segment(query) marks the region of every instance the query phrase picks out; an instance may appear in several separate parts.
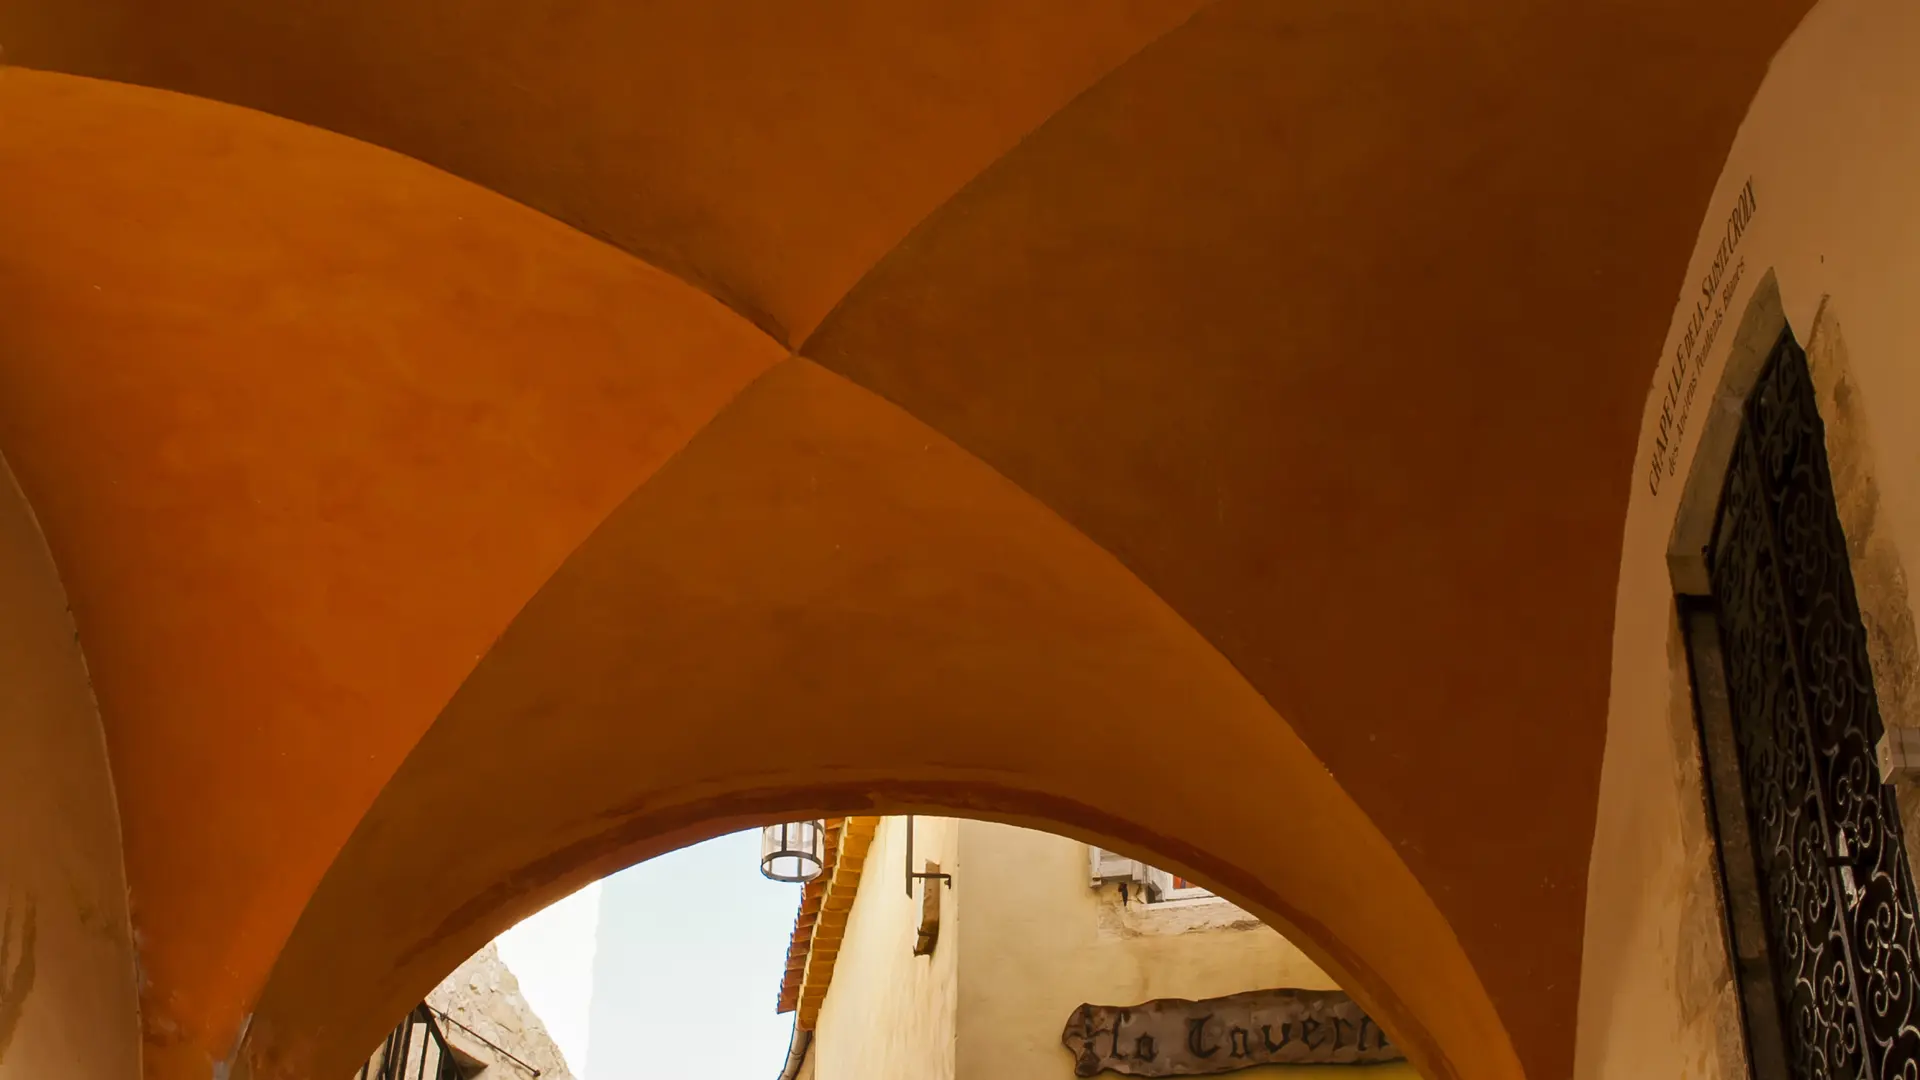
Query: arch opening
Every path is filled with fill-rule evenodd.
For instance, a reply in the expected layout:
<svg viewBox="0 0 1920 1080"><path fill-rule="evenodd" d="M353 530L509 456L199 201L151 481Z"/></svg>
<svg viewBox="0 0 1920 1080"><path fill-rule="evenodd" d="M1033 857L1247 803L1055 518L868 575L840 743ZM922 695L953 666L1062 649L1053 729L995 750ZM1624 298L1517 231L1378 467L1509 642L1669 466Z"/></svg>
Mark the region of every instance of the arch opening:
<svg viewBox="0 0 1920 1080"><path fill-rule="evenodd" d="M1234 902L1174 873L1061 835L970 818L860 816L826 819L825 871L804 885L765 879L755 864L760 835L746 829L617 872L521 922L463 962L413 1007L362 1069L383 1077L400 1042L406 1070L464 1076L460 1052L516 1067L485 1075L602 1076L721 1074L795 1077L1169 1075L1228 1071L1251 1079L1335 1080L1357 1064L1378 1080L1412 1080L1418 1073L1367 1012L1287 939ZM436 1028L440 1053L417 1033Z"/></svg>
<svg viewBox="0 0 1920 1080"><path fill-rule="evenodd" d="M622 868L731 832L804 816L945 815L1061 836L1147 862L1217 894L1274 928L1375 1016L1424 1077L1483 1075L1455 1064L1447 1028L1436 1029L1416 1011L1433 1000L1424 986L1404 996L1390 981L1441 970L1472 980L1443 921L1429 911L1407 910L1404 881L1362 879L1381 853L1363 820L1315 814L1328 833L1355 843L1263 837L1248 845L1227 822L1269 809L1254 803L1177 807L1193 790L1175 783L1165 796L1122 799L1133 808L1118 815L1112 802L1088 803L1047 790L1027 778L976 771L970 777L922 767L916 779L839 767L833 783L810 782L790 771L761 771L745 786L670 805L639 798L575 822L570 840L483 880L504 854L499 845L473 843L475 833L447 830L438 816L388 818L379 805L318 891L268 984L235 1058L236 1080L343 1074L355 1048L389 1024L395 1003L411 1002L473 950L536 910ZM1290 886L1345 859L1342 847L1355 857L1355 878L1334 885L1349 918L1332 925L1318 917L1322 898L1289 899ZM1156 821L1203 821L1208 840L1194 844ZM1355 922L1386 933L1354 948L1344 943ZM1252 793L1263 790L1244 775L1223 777L1222 784ZM1274 863L1296 863L1277 887L1272 881ZM1477 988L1461 994L1455 982L1455 1001L1479 1006ZM1482 1020L1463 1008L1439 1023ZM490 788L490 776L465 771L467 783ZM409 911L382 906L401 897ZM367 837L397 826L382 842Z"/></svg>

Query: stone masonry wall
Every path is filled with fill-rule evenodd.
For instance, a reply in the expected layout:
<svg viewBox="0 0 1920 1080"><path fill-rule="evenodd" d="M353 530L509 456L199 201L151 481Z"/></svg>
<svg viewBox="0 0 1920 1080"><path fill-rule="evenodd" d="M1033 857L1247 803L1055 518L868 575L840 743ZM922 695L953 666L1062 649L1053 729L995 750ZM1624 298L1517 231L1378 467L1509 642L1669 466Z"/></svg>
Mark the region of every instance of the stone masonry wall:
<svg viewBox="0 0 1920 1080"><path fill-rule="evenodd" d="M472 1057L485 1066L474 1080L533 1080L529 1069L497 1053L487 1042L538 1070L538 1080L574 1080L561 1051L521 993L516 977L500 958L496 946L491 943L450 974L427 998L427 1003L458 1023L444 1025L449 1044L462 1055Z"/></svg>

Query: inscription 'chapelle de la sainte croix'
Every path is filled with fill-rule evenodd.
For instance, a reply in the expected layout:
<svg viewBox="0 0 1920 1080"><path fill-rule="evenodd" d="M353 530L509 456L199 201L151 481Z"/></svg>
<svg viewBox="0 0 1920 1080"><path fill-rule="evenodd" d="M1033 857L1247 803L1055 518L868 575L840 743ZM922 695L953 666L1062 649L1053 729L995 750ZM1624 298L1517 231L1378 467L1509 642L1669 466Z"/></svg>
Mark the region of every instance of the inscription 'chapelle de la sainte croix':
<svg viewBox="0 0 1920 1080"><path fill-rule="evenodd" d="M1076 1075L1088 1077L1104 1072L1150 1077L1218 1074L1266 1064L1374 1064L1401 1060L1403 1055L1345 993L1276 988L1199 1001L1163 999L1129 1007L1084 1005L1075 1010L1063 1033L1063 1044L1075 1055Z"/></svg>

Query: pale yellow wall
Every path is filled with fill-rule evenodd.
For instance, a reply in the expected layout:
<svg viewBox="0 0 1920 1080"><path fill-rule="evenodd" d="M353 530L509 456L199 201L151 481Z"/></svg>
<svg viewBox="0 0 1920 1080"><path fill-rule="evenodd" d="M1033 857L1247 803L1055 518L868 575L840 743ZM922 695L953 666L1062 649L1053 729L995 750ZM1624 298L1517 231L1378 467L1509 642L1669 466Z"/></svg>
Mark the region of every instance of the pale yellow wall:
<svg viewBox="0 0 1920 1080"><path fill-rule="evenodd" d="M1651 382L1625 535L1616 616L1610 721L1591 871L1575 1077L1581 1080L1659 1076L1685 1080L1736 1077L1741 1065L1733 997L1728 986L1710 869L1711 847L1699 798L1698 764L1684 725L1690 721L1675 643L1666 545L1710 399L1726 364L1734 324L1766 270L1776 272L1785 313L1799 340L1807 343L1824 300L1843 327L1855 401L1873 438L1872 455L1880 498L1874 530L1888 537L1908 572L1920 564L1913 540L1920 535L1920 299L1920 213L1914 205L1920 153L1920 8L1903 0L1829 0L1816 8L1777 58L1737 139L1705 222L1663 356L1646 358ZM1737 251L1747 266L1722 332L1708 355L1674 477L1653 494L1647 481L1667 367L1739 190L1751 177L1758 210ZM1568 312L1568 334L1603 313Z"/></svg>
<svg viewBox="0 0 1920 1080"><path fill-rule="evenodd" d="M966 882L956 857L957 824L949 819L915 818L915 861L933 860L956 875L956 886L943 895L940 937L932 957L915 957L912 952L920 919L919 889L911 900L905 891L904 817L883 820L869 852L829 991L823 1003L808 1064L822 1080L954 1080L955 987L961 935L957 913Z"/></svg>
<svg viewBox="0 0 1920 1080"><path fill-rule="evenodd" d="M0 464L0 915L6 940L0 944L0 1080L136 1080L141 1062L135 975L115 797L99 718L64 594L41 535L9 472Z"/></svg>
<svg viewBox="0 0 1920 1080"><path fill-rule="evenodd" d="M1082 1003L1127 1005L1159 997L1202 998L1273 987L1334 988L1332 981L1278 934L1220 901L1121 907L1117 888L1091 889L1087 847L1073 840L1007 826L971 821L959 823L961 869L957 885L963 896L968 930L959 959L958 1080L1071 1080L1074 1061L1060 1039L1071 1013ZM1407 1080L1417 1074L1404 1064L1372 1067L1262 1067L1229 1074L1247 1080ZM1175 932L1180 925L1210 924L1214 927Z"/></svg>

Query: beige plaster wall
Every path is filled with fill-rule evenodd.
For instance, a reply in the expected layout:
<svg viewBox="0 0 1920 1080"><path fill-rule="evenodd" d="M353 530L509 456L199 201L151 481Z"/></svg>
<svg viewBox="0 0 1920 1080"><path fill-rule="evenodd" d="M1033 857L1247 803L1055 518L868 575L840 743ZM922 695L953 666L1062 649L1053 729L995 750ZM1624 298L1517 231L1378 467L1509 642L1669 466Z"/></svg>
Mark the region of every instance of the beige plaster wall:
<svg viewBox="0 0 1920 1080"><path fill-rule="evenodd" d="M1837 482L1874 495L1871 511L1842 506L1878 665L1903 652L1885 633L1913 623L1902 567L1913 567L1920 520L1920 342L1920 217L1912 202L1920 155L1920 9L1899 0L1828 0L1814 10L1776 59L1740 131L1702 229L1663 355L1647 358L1652 376L1626 529L1616 612L1609 731L1590 875L1575 1077L1734 1078L1744 1070L1716 890L1665 553L1713 394L1725 369L1739 318L1768 269L1776 275L1784 314L1808 352L1823 402ZM1727 300L1726 323L1699 365L1699 384L1673 461L1656 493L1650 480L1674 352L1683 345L1701 281L1710 271L1730 212L1750 179L1758 209L1733 255L1741 280ZM1884 695L1910 673L1875 671ZM1567 333L1580 334L1582 314L1570 313ZM1873 572L1862 574L1861 555L1872 551ZM1832 339L1844 321L1845 349Z"/></svg>
<svg viewBox="0 0 1920 1080"><path fill-rule="evenodd" d="M957 1080L1072 1080L1073 1059L1060 1040L1071 1013L1082 1003L1132 1004L1159 997L1202 998L1272 987L1334 988L1335 984L1285 939L1235 907L1219 900L1123 905L1117 887L1090 888L1087 846L1070 839L1004 825L969 821L958 823L961 868L956 885L963 896L968 930L960 954L957 1062ZM1262 1067L1229 1074L1245 1080L1411 1080L1416 1074L1405 1064L1369 1067Z"/></svg>
<svg viewBox="0 0 1920 1080"><path fill-rule="evenodd" d="M905 818L883 819L869 851L827 997L822 1005L808 1064L822 1080L954 1080L955 1003L961 938L958 915L966 892L966 876L957 847L957 823L949 819L914 818L914 852L917 864L931 859L956 876L955 886L942 897L940 937L930 957L912 955L920 919L919 888L910 899L905 890Z"/></svg>
<svg viewBox="0 0 1920 1080"><path fill-rule="evenodd" d="M0 464L0 1080L137 1080L142 1055L133 951L116 803L100 720L62 585L32 514L6 466Z"/></svg>

